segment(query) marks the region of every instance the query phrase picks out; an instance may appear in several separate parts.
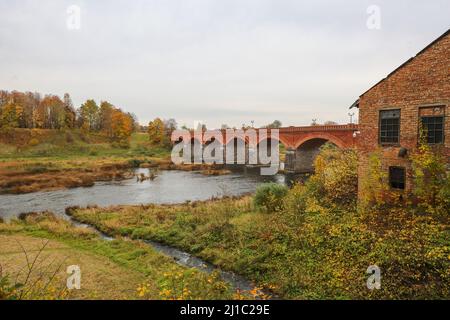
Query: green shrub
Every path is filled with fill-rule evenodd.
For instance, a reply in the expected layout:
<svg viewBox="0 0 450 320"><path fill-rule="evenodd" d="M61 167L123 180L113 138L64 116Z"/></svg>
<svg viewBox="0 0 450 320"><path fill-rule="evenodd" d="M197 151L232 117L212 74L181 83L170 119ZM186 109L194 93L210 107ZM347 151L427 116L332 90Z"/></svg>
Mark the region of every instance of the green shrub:
<svg viewBox="0 0 450 320"><path fill-rule="evenodd" d="M267 212L273 212L280 211L283 207L283 198L287 195L288 191L288 186L282 185L275 183L264 183L257 188L254 198L254 203L256 207Z"/></svg>

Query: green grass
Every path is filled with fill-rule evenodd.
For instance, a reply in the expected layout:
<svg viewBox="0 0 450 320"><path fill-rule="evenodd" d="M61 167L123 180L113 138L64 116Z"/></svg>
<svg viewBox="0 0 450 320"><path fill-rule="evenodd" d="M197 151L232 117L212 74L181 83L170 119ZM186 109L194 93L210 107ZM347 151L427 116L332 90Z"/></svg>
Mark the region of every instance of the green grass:
<svg viewBox="0 0 450 320"><path fill-rule="evenodd" d="M139 156L160 157L168 157L170 153L168 149L150 146L148 142L148 135L145 133L133 133L130 139L130 148L121 148L110 142L103 136L96 134L84 135L79 130L67 131L59 131L55 130L36 145L16 146L8 144L2 144L0 150L0 159L5 160L13 160L44 158L50 158L60 160L64 160L76 157L95 158L113 157L114 158L127 158ZM71 137L68 142L67 134Z"/></svg>
<svg viewBox="0 0 450 320"><path fill-rule="evenodd" d="M225 269L232 270L256 282L259 286L271 288L281 297L295 299L448 299L450 287L450 234L448 230L448 217L438 217L413 214L404 209L394 209L385 215L377 213L367 215L350 208L325 206L311 197L305 207L298 205L299 199L305 199L303 186L292 189L285 199L285 209L277 213L262 213L253 208L252 199L248 197L239 200L227 199L216 201L170 206L124 207L79 209L72 212L76 219L89 223L108 233L129 236L136 239L150 239L176 246ZM383 279L381 290L370 291L366 286L367 276L366 271L371 264L381 267Z"/></svg>
<svg viewBox="0 0 450 320"><path fill-rule="evenodd" d="M82 282L85 286L82 290L72 293L71 298L82 299L88 298L139 299L170 299L174 298L195 299L231 299L234 295L234 291L215 274L210 275L180 266L171 259L157 252L149 246L141 242L118 239L111 241L103 240L96 234L86 229L73 227L67 222L56 218L51 215L46 214L38 216L30 216L24 221L13 221L8 224L0 223L1 248L0 261L8 261L3 270L3 277L7 272L10 278L14 278L25 262L25 257L19 250L18 243L25 248L30 256L36 253L36 249L39 244L39 239L49 240L51 245L42 253L45 260L64 261L69 258L65 264L79 264L82 269ZM47 299L47 293L38 291L26 298L39 299ZM65 266L55 281L57 285L65 284ZM137 287L146 287L139 294ZM107 292L103 286L109 287ZM2 296L2 291L0 286L0 296ZM42 265L46 261L40 261Z"/></svg>

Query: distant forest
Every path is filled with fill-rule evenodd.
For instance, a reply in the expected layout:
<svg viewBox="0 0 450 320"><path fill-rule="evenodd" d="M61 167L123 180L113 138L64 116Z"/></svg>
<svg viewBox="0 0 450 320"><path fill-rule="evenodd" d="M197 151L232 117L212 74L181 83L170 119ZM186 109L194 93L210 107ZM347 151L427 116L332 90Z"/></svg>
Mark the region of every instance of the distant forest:
<svg viewBox="0 0 450 320"><path fill-rule="evenodd" d="M102 132L107 136L114 140L121 141L128 138L135 129L139 126L135 115L124 111L107 101L101 101L99 106L94 100L90 99L83 103L80 107L76 109L73 104L69 94L65 93L62 99L59 96L50 94L43 96L39 93L33 92L21 92L15 91L9 92L1 89L0 94L0 128L59 129L73 129L77 128L92 132Z"/></svg>

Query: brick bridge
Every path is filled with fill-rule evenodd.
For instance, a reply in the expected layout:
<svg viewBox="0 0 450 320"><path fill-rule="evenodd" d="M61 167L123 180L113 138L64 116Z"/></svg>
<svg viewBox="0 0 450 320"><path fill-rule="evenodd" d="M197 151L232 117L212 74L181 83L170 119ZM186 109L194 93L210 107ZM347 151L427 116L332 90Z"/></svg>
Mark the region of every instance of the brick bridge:
<svg viewBox="0 0 450 320"><path fill-rule="evenodd" d="M354 147L356 142L355 133L358 129L357 124L348 124L344 125L323 125L279 128L279 133L278 140L286 148L285 168L286 172L304 173L313 171L313 162L318 153L321 146L328 142L332 143L338 147L344 149ZM196 137L191 131L191 143L195 140L201 140L201 145L208 145L215 138L209 138L206 134ZM268 144L271 145L271 130L267 128L267 135L260 134L260 129L255 129L258 137L257 142L258 144L264 140L268 140ZM235 145L239 138L233 137L229 138L226 134L226 130L221 130L225 147L234 140ZM252 148L249 144L248 138L244 137L246 149L246 162L248 159L248 150Z"/></svg>
<svg viewBox="0 0 450 320"><path fill-rule="evenodd" d="M358 131L358 126L354 124L348 124L346 125L323 125L299 127L294 127L280 128L279 135L279 139L286 149L285 170L292 172L312 172L314 160L318 153L321 146L327 142L332 143L341 149L351 148L355 146L355 132Z"/></svg>

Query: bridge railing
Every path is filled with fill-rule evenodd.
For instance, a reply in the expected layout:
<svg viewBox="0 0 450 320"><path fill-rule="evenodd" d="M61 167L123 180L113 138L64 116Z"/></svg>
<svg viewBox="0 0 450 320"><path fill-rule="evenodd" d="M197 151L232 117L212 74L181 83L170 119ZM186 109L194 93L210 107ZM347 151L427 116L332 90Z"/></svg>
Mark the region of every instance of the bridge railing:
<svg viewBox="0 0 450 320"><path fill-rule="evenodd" d="M327 125L305 126L301 126L297 127L293 126L289 127L285 127L279 128L281 134L282 131L283 133L288 132L303 132L308 131L306 132L319 131L357 131L358 129L358 125L356 124L347 124L343 125Z"/></svg>

